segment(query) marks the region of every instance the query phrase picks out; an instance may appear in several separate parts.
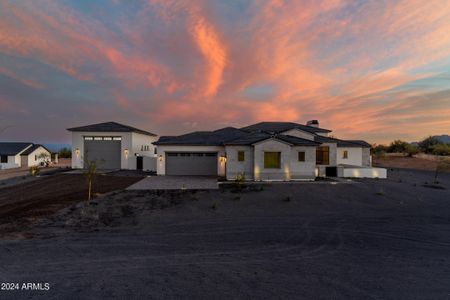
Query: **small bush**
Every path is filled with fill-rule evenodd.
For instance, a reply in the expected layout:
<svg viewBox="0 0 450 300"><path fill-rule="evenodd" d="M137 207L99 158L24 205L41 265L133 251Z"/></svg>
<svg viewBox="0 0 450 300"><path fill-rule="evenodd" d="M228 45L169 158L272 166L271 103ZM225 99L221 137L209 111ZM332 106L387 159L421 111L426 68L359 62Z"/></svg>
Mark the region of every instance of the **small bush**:
<svg viewBox="0 0 450 300"><path fill-rule="evenodd" d="M418 147L414 145L408 144L405 149L405 153L406 153L408 157L413 157L413 155L415 155L419 153L419 149Z"/></svg>
<svg viewBox="0 0 450 300"><path fill-rule="evenodd" d="M380 196L384 196L385 194L383 190L384 189L380 189L377 193L376 191L376 195Z"/></svg>
<svg viewBox="0 0 450 300"><path fill-rule="evenodd" d="M432 147L432 154L442 156L450 156L450 144L437 144Z"/></svg>
<svg viewBox="0 0 450 300"><path fill-rule="evenodd" d="M391 153L406 153L406 151L409 145L407 142L399 140L395 140L388 146L387 151Z"/></svg>
<svg viewBox="0 0 450 300"><path fill-rule="evenodd" d="M30 167L29 172L30 170L30 175L32 176L36 176L39 172L39 168L36 166L32 166L34 167Z"/></svg>
<svg viewBox="0 0 450 300"><path fill-rule="evenodd" d="M291 202L291 198L292 197L288 196L284 198L283 201L286 202Z"/></svg>
<svg viewBox="0 0 450 300"><path fill-rule="evenodd" d="M71 158L72 154L71 149L65 147L60 150L59 150L58 154L58 158Z"/></svg>

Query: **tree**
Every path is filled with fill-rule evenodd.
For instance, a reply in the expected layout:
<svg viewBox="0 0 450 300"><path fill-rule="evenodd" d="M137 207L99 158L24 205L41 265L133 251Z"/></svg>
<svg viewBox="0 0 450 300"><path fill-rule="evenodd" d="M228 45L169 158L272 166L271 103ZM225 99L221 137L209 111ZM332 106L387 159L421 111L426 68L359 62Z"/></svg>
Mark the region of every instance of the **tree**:
<svg viewBox="0 0 450 300"><path fill-rule="evenodd" d="M438 174L443 171L450 171L450 161L444 158L440 158L436 166L435 173L435 177L434 179L435 183L438 183Z"/></svg>
<svg viewBox="0 0 450 300"><path fill-rule="evenodd" d="M72 153L71 149L65 147L61 149L60 149L58 153L58 157L61 158L71 158L72 154Z"/></svg>
<svg viewBox="0 0 450 300"><path fill-rule="evenodd" d="M91 199L92 191L92 186L93 180L98 173L98 169L96 160L92 161L87 160L86 162L85 160L85 168L83 172L88 184L88 201L92 200Z"/></svg>
<svg viewBox="0 0 450 300"><path fill-rule="evenodd" d="M433 147L440 143L440 142L431 136L430 136L419 142L419 150L425 153L432 153L433 149Z"/></svg>
<svg viewBox="0 0 450 300"><path fill-rule="evenodd" d="M41 152L37 157L40 162L45 164L46 165L48 164L50 159L50 155L49 154L45 152Z"/></svg>
<svg viewBox="0 0 450 300"><path fill-rule="evenodd" d="M381 155L387 152L388 150L388 146L380 144L379 145L375 144L374 144L371 149L372 150L372 154L377 155Z"/></svg>
<svg viewBox="0 0 450 300"><path fill-rule="evenodd" d="M405 152L408 156L409 157L413 157L413 155L415 155L419 153L419 150L417 146L410 144L409 143L406 147Z"/></svg>
<svg viewBox="0 0 450 300"><path fill-rule="evenodd" d="M432 154L442 156L450 156L450 144L444 144L440 143L442 144L437 144L432 147Z"/></svg>
<svg viewBox="0 0 450 300"><path fill-rule="evenodd" d="M407 148L409 144L407 142L399 140L395 140L390 144L388 148L388 152L393 153L405 153Z"/></svg>

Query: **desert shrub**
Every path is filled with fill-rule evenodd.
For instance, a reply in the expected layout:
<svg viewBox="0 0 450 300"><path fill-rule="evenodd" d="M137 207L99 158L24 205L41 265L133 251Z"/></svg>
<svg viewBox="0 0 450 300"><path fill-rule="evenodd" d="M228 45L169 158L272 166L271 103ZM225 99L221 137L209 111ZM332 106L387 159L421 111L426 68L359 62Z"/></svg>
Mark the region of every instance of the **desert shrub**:
<svg viewBox="0 0 450 300"><path fill-rule="evenodd" d="M408 144L405 149L405 153L409 156L407 157L412 157L412 156L417 154L419 153L419 149L418 146L410 144Z"/></svg>
<svg viewBox="0 0 450 300"><path fill-rule="evenodd" d="M71 149L65 147L61 149L60 149L58 153L58 157L61 158L71 158L72 154Z"/></svg>
<svg viewBox="0 0 450 300"><path fill-rule="evenodd" d="M428 137L418 143L419 150L422 152L427 153L432 153L433 149L435 145L436 145L441 143L436 139L431 136Z"/></svg>
<svg viewBox="0 0 450 300"><path fill-rule="evenodd" d="M439 143L441 144L437 144L432 147L432 154L442 156L450 156L450 144L445 144Z"/></svg>
<svg viewBox="0 0 450 300"><path fill-rule="evenodd" d="M39 168L36 166L32 166L31 168L30 166L29 172L30 170L30 175L35 176L39 173Z"/></svg>
<svg viewBox="0 0 450 300"><path fill-rule="evenodd" d="M373 145L371 149L372 154L378 157L380 157L385 154L388 150L388 146L384 145Z"/></svg>
<svg viewBox="0 0 450 300"><path fill-rule="evenodd" d="M234 181L234 184L237 191L243 190L241 189L243 188L245 181L245 174L243 173L241 173L237 175Z"/></svg>
<svg viewBox="0 0 450 300"><path fill-rule="evenodd" d="M381 187L376 193L376 195L380 196L384 196L385 194L383 189Z"/></svg>
<svg viewBox="0 0 450 300"><path fill-rule="evenodd" d="M392 142L391 143L387 148L387 152L392 153L406 153L406 151L409 145L407 142L399 140L396 140Z"/></svg>
<svg viewBox="0 0 450 300"><path fill-rule="evenodd" d="M288 196L284 198L283 201L286 202L291 202L291 198L292 197Z"/></svg>
<svg viewBox="0 0 450 300"><path fill-rule="evenodd" d="M434 183L438 184L438 175L442 172L446 171L450 171L450 161L446 160L442 158L442 159L439 160L437 165L436 166L434 179ZM427 184L426 182L425 184Z"/></svg>

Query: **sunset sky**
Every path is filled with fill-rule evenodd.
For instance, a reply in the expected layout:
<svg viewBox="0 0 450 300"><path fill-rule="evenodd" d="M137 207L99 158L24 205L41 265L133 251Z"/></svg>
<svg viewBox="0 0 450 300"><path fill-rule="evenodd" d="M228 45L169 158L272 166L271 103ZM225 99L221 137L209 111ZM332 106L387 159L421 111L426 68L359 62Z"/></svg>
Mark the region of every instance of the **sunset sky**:
<svg viewBox="0 0 450 300"><path fill-rule="evenodd" d="M0 135L0 140L17 140L41 142L67 142L71 139L65 128L107 121L115 121L164 135L180 134L188 131L216 129L227 126L242 126L261 121L291 121L303 123L310 119L318 119L323 127L331 129L336 137L365 139L370 142L382 143L399 138L413 142L431 134L450 134L450 0L376 0L358 1L330 0L326 1L192 0L173 0L23 1L0 0L0 127L11 126Z"/></svg>

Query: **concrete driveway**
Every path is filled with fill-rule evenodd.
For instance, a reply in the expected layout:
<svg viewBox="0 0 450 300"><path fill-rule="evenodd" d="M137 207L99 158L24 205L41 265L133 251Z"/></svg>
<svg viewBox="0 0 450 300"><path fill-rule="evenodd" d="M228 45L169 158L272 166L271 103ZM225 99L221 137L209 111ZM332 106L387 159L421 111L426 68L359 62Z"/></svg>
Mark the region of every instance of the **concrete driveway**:
<svg viewBox="0 0 450 300"><path fill-rule="evenodd" d="M182 189L193 190L203 190L218 189L218 185L217 178L213 177L201 176L149 176L127 188L127 190L178 190Z"/></svg>

